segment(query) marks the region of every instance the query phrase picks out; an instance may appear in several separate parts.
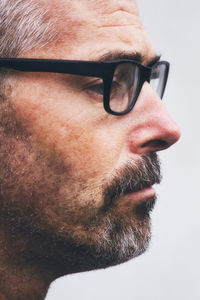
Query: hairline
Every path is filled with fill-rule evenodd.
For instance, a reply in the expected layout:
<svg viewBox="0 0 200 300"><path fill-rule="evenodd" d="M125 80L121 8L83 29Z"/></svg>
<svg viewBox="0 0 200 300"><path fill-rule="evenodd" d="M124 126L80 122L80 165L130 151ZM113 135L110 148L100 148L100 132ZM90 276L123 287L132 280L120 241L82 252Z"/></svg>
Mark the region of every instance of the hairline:
<svg viewBox="0 0 200 300"><path fill-rule="evenodd" d="M43 1L39 0L7 0L0 3L0 57L18 57L35 49L42 49L59 39L60 35L60 31L58 19L60 13L57 8L53 6L52 2L49 2L47 6ZM10 76L11 72L0 69L0 100L8 97L6 90L10 90L12 80Z"/></svg>

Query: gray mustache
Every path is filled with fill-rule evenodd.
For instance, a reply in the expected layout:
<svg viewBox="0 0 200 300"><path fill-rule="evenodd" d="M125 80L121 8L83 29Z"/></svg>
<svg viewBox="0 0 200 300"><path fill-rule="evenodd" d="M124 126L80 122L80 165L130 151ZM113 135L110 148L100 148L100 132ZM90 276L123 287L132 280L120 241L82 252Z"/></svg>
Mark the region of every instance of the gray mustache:
<svg viewBox="0 0 200 300"><path fill-rule="evenodd" d="M152 153L147 155L142 156L142 159L136 163L130 161L127 165L123 167L123 169L118 170L115 176L110 184L105 187L104 192L104 201L105 207L103 208L108 208L118 198L128 194L142 190L151 186L155 184L159 184L162 178L161 171L160 162L158 157L156 153Z"/></svg>

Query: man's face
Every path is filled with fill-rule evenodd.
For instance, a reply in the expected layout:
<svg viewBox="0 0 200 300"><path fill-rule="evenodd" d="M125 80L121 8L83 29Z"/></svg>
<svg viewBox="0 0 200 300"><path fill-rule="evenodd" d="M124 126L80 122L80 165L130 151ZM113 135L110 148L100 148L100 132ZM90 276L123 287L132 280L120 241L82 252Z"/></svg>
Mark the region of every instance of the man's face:
<svg viewBox="0 0 200 300"><path fill-rule="evenodd" d="M160 171L159 164L155 151L161 150L176 142L180 134L176 125L170 118L160 99L146 82L135 106L131 112L123 116L110 115L104 111L103 103L94 101L93 96L84 96L84 88L92 79L78 76L44 73L18 73L14 80L15 86L8 101L4 101L1 118L3 129L0 133L3 144L0 155L1 161L1 199L5 220L12 220L16 231L27 238L27 250L31 245L36 253L51 257L56 253L58 261L69 260L69 250L74 258L72 269L77 271L106 266L122 262L143 252L148 245L150 234L150 226L149 213L155 203L155 193L151 186L160 181ZM70 10L68 1L64 0L55 3L62 8L61 20L62 38L56 43L44 49L36 49L21 56L24 57L65 59L74 60L97 60L108 54L116 58L137 53L142 54L145 66L153 59L155 55L139 18L136 5L133 0L124 0L94 1L88 0L70 1ZM31 243L31 239L37 242L40 235L40 249Z"/></svg>

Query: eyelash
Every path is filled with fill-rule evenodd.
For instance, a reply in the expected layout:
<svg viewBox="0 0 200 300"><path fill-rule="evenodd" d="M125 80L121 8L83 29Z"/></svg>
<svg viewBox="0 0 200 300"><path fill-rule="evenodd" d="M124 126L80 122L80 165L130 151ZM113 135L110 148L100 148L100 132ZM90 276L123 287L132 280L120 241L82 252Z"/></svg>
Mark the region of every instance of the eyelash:
<svg viewBox="0 0 200 300"><path fill-rule="evenodd" d="M96 92L95 93L100 95L103 96L104 92L104 84L102 83L98 83L100 84L91 85L91 86L86 89L88 89L92 92Z"/></svg>
<svg viewBox="0 0 200 300"><path fill-rule="evenodd" d="M93 98L95 93L95 96L96 94L95 98L102 101L104 93L104 86L103 81L102 83L91 85L86 88L86 92L89 94L93 93ZM121 84L116 81L113 81L112 86L112 93L115 93L116 92L120 85Z"/></svg>
<svg viewBox="0 0 200 300"><path fill-rule="evenodd" d="M104 85L103 81L98 81L100 80L92 82L91 82L84 86L83 91L88 95L89 95L90 100L91 99L93 99L97 101L101 101L102 103L104 92Z"/></svg>

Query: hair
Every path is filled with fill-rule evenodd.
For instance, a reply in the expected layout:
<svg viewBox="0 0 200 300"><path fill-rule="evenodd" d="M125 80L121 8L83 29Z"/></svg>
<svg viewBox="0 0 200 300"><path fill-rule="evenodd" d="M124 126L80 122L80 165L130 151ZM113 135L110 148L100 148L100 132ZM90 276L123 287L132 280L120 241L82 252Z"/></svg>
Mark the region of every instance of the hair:
<svg viewBox="0 0 200 300"><path fill-rule="evenodd" d="M0 57L16 57L20 56L24 52L30 51L35 48L42 48L46 46L53 41L58 37L55 13L54 16L50 10L45 3L40 0L0 0ZM0 69L0 97L4 99L3 94L4 89L8 82L9 72Z"/></svg>

